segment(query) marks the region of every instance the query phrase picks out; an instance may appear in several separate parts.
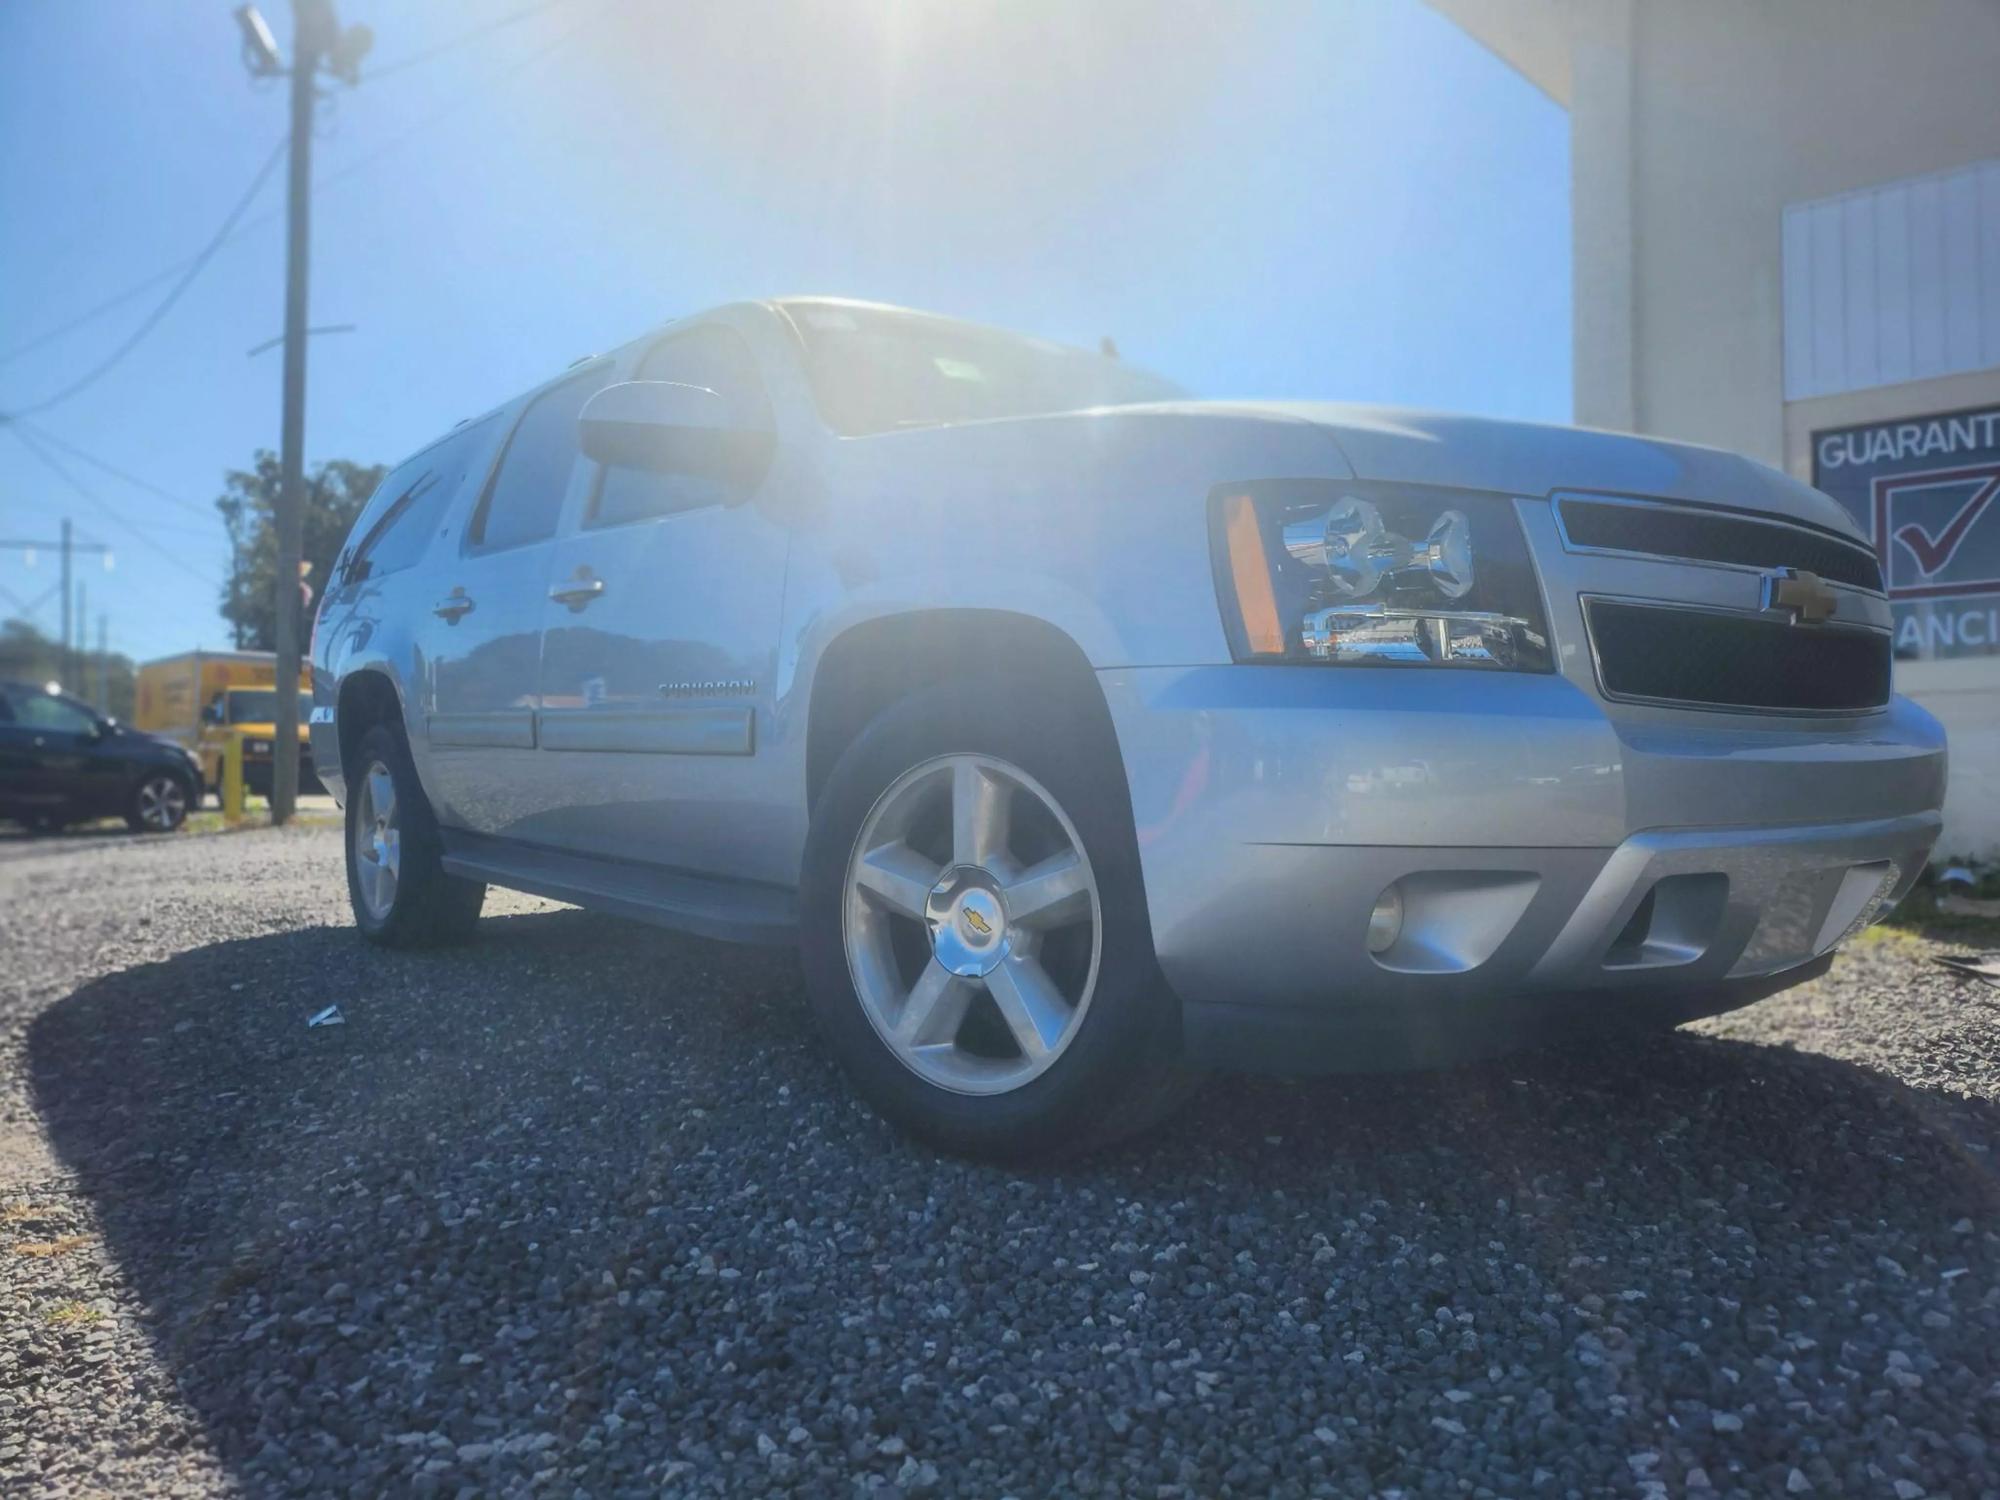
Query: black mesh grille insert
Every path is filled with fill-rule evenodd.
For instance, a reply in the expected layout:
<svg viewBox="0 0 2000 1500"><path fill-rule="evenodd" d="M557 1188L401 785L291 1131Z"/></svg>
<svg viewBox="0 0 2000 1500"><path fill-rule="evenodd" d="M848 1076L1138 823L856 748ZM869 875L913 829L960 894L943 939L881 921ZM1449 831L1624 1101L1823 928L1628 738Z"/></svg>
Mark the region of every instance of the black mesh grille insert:
<svg viewBox="0 0 2000 1500"><path fill-rule="evenodd" d="M1795 625L1754 617L1592 599L1586 605L1603 690L1609 695L1729 708L1808 712L1865 710L1883 706L1890 696L1891 640L1885 631Z"/></svg>
<svg viewBox="0 0 2000 1500"><path fill-rule="evenodd" d="M1879 563L1872 551L1858 544L1782 522L1637 503L1617 503L1565 498L1559 502L1565 534L1577 546L1769 569L1787 567L1812 572L1829 581L1880 591L1883 585Z"/></svg>

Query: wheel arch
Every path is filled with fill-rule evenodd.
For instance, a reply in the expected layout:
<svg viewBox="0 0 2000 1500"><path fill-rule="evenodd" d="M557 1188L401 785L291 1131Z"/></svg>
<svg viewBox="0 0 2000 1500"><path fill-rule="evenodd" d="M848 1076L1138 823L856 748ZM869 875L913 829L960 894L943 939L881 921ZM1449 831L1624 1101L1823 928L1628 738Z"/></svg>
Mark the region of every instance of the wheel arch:
<svg viewBox="0 0 2000 1500"><path fill-rule="evenodd" d="M1085 651L1070 633L1038 616L984 608L908 609L853 623L825 645L814 666L809 702L805 757L807 806L815 806L832 768L846 748L880 712L915 691L969 677L992 681L996 692L1012 693L1024 712L1044 715L1052 725L1081 730L1102 744L1119 767L1117 794L1130 803L1108 704Z"/></svg>
<svg viewBox="0 0 2000 1500"><path fill-rule="evenodd" d="M385 722L402 724L402 701L396 685L387 672L371 668L365 668L349 673L341 682L336 700L335 717L341 774L345 777L361 738L374 725Z"/></svg>

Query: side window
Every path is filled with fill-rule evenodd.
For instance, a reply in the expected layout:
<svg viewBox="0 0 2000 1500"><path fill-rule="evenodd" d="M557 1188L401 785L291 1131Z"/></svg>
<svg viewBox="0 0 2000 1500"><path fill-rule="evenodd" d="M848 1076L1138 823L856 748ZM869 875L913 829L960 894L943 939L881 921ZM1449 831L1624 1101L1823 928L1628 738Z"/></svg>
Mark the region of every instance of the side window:
<svg viewBox="0 0 2000 1500"><path fill-rule="evenodd" d="M29 693L16 696L19 721L30 728L81 734L93 731L96 723L94 716L76 705L45 693Z"/></svg>
<svg viewBox="0 0 2000 1500"><path fill-rule="evenodd" d="M14 714L8 694L5 689L0 689L0 725L11 724L14 720Z"/></svg>
<svg viewBox="0 0 2000 1500"><path fill-rule="evenodd" d="M733 421L744 427L768 427L772 419L769 402L753 353L738 333L723 325L709 324L663 338L648 351L632 377L636 380L670 382L704 387L725 398ZM637 470L606 468L586 525L613 526L699 506L727 503L741 497L724 481L711 476L649 473Z"/></svg>
<svg viewBox="0 0 2000 1500"><path fill-rule="evenodd" d="M468 540L476 550L496 550L544 539L553 534L572 472L578 462L577 419L584 402L607 382L611 368L600 364L544 392L529 405L511 435L498 472L470 528Z"/></svg>
<svg viewBox="0 0 2000 1500"><path fill-rule="evenodd" d="M342 574L342 582L380 576L412 565L420 560L452 500L470 478L484 478L482 459L488 455L496 419L488 418L453 433L391 473L370 505L371 519L350 554Z"/></svg>

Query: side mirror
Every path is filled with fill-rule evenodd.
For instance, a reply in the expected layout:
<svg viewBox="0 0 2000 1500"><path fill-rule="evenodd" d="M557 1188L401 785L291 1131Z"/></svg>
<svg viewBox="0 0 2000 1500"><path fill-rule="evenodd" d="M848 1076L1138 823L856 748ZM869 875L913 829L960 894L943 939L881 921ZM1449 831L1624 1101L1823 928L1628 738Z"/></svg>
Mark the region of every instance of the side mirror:
<svg viewBox="0 0 2000 1500"><path fill-rule="evenodd" d="M202 723L212 725L219 725L223 722L221 709L218 705L211 703L202 708L200 716Z"/></svg>
<svg viewBox="0 0 2000 1500"><path fill-rule="evenodd" d="M609 385L590 398L579 413L579 445L585 456L604 465L663 474L694 475L748 488L761 478L775 448L775 433L767 426L739 426L726 399L704 387L669 382L637 381Z"/></svg>

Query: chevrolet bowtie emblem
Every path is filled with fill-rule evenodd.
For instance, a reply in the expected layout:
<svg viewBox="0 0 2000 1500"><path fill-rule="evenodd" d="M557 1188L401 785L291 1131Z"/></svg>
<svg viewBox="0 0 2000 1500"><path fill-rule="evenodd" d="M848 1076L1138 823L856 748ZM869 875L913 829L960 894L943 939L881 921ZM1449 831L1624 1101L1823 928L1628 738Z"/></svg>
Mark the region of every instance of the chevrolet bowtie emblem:
<svg viewBox="0 0 2000 1500"><path fill-rule="evenodd" d="M1763 609L1789 611L1797 623L1817 624L1826 621L1835 611L1839 596L1821 578L1811 572L1784 568L1765 573L1763 583Z"/></svg>
<svg viewBox="0 0 2000 1500"><path fill-rule="evenodd" d="M991 925L975 910L967 908L965 912L966 921L973 929L983 936L991 935L992 930Z"/></svg>

